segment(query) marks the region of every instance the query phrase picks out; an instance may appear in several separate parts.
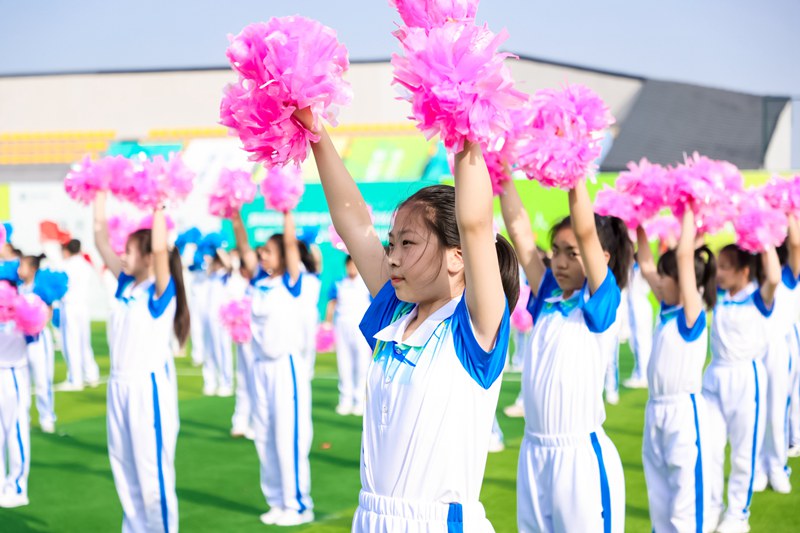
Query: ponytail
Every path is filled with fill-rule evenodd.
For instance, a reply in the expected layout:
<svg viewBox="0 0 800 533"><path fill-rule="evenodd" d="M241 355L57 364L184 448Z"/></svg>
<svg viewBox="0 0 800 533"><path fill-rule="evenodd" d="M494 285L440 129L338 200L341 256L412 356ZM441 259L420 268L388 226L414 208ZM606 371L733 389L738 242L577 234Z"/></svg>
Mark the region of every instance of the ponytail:
<svg viewBox="0 0 800 533"><path fill-rule="evenodd" d="M519 297L520 288L519 267L517 256L514 249L507 239L497 233L496 238L496 250L503 289L508 303L509 310L513 310Z"/></svg>
<svg viewBox="0 0 800 533"><path fill-rule="evenodd" d="M34 271L38 271L40 269L42 260L46 259L46 254L40 254L35 256L32 255L24 256L20 259L26 262Z"/></svg>
<svg viewBox="0 0 800 533"><path fill-rule="evenodd" d="M704 245L695 250L694 258L695 272L698 287L702 293L702 297L707 309L712 309L716 304L717 296L716 273L717 269L715 256L708 246Z"/></svg>
<svg viewBox="0 0 800 533"><path fill-rule="evenodd" d="M183 270L180 253L177 247L173 247L169 253L169 270L175 287L176 305L176 310L173 325L173 330L181 346L184 345L188 337L190 329L190 316L183 277Z"/></svg>

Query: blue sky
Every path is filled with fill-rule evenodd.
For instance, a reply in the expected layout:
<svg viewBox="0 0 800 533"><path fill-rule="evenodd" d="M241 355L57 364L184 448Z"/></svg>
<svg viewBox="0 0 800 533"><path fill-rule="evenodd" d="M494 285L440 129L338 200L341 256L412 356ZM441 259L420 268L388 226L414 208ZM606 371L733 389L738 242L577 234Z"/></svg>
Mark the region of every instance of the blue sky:
<svg viewBox="0 0 800 533"><path fill-rule="evenodd" d="M482 0L478 17L496 31L506 27L511 35L504 48L524 56L659 79L681 81L759 94L800 95L800 0L498 0ZM225 67L226 33L236 33L247 23L295 13L315 18L336 29L350 51L352 61L387 60L397 47L390 33L399 18L384 0L137 0L0 0L0 75L42 73Z"/></svg>

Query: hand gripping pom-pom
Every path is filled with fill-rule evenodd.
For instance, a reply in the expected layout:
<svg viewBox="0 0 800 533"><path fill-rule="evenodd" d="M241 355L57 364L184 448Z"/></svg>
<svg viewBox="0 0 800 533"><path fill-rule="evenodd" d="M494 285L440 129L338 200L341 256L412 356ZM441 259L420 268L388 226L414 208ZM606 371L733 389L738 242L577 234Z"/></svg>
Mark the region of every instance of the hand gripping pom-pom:
<svg viewBox="0 0 800 533"><path fill-rule="evenodd" d="M49 318L49 308L41 298L35 294L17 295L14 303L15 313L14 321L18 330L28 336L34 336L39 334L45 327Z"/></svg>
<svg viewBox="0 0 800 533"><path fill-rule="evenodd" d="M236 343L245 343L250 341L252 335L250 326L251 310L251 300L247 298L230 301L222 305L219 312L220 319L223 325Z"/></svg>
<svg viewBox="0 0 800 533"><path fill-rule="evenodd" d="M296 110L310 108L313 119L312 129L317 130L323 118L334 125L338 106L349 104L352 98L352 87L342 78L349 66L346 47L338 42L334 31L316 21L297 16L270 19L267 23L248 24L237 36L231 36L227 54L232 66L239 73L239 81L225 88L220 108L221 123L239 136L245 150L251 154L250 159L268 166L281 166L291 162L300 163L307 157L310 141L318 141L318 136L304 127L293 115Z"/></svg>
<svg viewBox="0 0 800 533"><path fill-rule="evenodd" d="M252 179L251 172L224 168L221 171L215 187L209 198L209 214L223 218L230 218L244 206L254 200L257 190L257 186Z"/></svg>
<svg viewBox="0 0 800 533"><path fill-rule="evenodd" d="M454 153L462 152L465 139L490 148L502 145L514 126L510 110L522 106L526 95L514 89L511 74L503 60L511 55L496 51L507 36L505 32L495 36L486 26L479 27L468 21L430 29L406 28L401 40L403 55L393 55L394 83L406 89L403 98L412 103L412 116L417 122L417 127L429 139L438 134L449 152Z"/></svg>
<svg viewBox="0 0 800 533"><path fill-rule="evenodd" d="M440 26L452 21L458 21L475 20L479 0L389 0L389 4L397 10L406 26L429 29L433 27Z"/></svg>
<svg viewBox="0 0 800 533"><path fill-rule="evenodd" d="M644 230L649 240L653 240L657 239L663 243L677 243L680 237L681 231L681 222L672 215L665 215L653 219L644 224Z"/></svg>
<svg viewBox="0 0 800 533"><path fill-rule="evenodd" d="M10 322L14 320L15 314L14 310L16 298L18 294L16 288L6 281L0 279L0 324Z"/></svg>
<svg viewBox="0 0 800 533"><path fill-rule="evenodd" d="M768 204L758 191L748 191L741 201L738 206L738 213L733 221L737 237L737 244L743 249L752 253L760 253L771 247L776 247L782 244L786 238L788 230L788 221L786 216L782 211L777 211Z"/></svg>
<svg viewBox="0 0 800 533"><path fill-rule="evenodd" d="M286 213L292 210L297 206L304 191L304 184L301 169L293 164L282 168L277 167L269 169L266 177L261 183L261 190L267 206L282 213Z"/></svg>
<svg viewBox="0 0 800 533"><path fill-rule="evenodd" d="M324 323L319 326L316 335L316 349L317 353L327 353L333 351L335 344L335 335L333 327L330 324Z"/></svg>
<svg viewBox="0 0 800 533"><path fill-rule="evenodd" d="M780 210L787 214L791 214L795 216L800 215L800 175L793 178L787 179L776 176L761 188L761 193L770 206Z"/></svg>

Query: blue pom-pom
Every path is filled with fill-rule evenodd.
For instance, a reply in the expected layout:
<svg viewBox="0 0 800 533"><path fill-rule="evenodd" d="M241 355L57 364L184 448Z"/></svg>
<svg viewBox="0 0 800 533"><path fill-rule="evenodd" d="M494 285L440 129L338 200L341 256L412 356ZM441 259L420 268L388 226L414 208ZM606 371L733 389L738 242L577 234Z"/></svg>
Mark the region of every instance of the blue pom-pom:
<svg viewBox="0 0 800 533"><path fill-rule="evenodd" d="M11 242L13 233L13 227L11 223L9 222L3 222L3 224L6 234L6 238L7 242Z"/></svg>
<svg viewBox="0 0 800 533"><path fill-rule="evenodd" d="M21 281L18 275L19 260L11 260L9 261L0 262L0 280L3 280L13 284L14 285L18 285Z"/></svg>
<svg viewBox="0 0 800 533"><path fill-rule="evenodd" d="M211 233L203 237L198 245L198 249L203 251L204 255L213 255L216 251L218 249L223 247L225 243L225 239L222 233L217 232L215 233Z"/></svg>
<svg viewBox="0 0 800 533"><path fill-rule="evenodd" d="M195 227L192 227L181 233L177 238L175 244L181 254L183 253L184 249L187 244L198 244L202 238L202 235L199 229Z"/></svg>
<svg viewBox="0 0 800 533"><path fill-rule="evenodd" d="M317 239L320 230L320 226L303 226L300 230L300 232L297 239L304 243L308 246L315 243Z"/></svg>
<svg viewBox="0 0 800 533"><path fill-rule="evenodd" d="M47 269L40 269L36 274L34 281L34 293L40 297L47 305L51 305L56 301L61 300L67 292L68 284L68 277L66 273L54 271Z"/></svg>

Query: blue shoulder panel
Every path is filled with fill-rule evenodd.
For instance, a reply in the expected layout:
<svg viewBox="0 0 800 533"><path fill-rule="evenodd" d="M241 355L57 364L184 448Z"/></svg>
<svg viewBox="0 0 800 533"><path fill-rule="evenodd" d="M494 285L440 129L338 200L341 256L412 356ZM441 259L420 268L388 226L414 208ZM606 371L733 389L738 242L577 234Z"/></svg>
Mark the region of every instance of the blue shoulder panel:
<svg viewBox="0 0 800 533"><path fill-rule="evenodd" d="M377 342L373 336L395 320L395 313L397 309L402 303L397 297L395 291L390 282L387 282L381 289L372 301L368 309L359 325L359 328L372 350L374 350Z"/></svg>
<svg viewBox="0 0 800 533"><path fill-rule="evenodd" d="M617 311L621 301L621 293L610 267L603 282L596 292L589 297L588 301L582 304L584 320L589 330L594 333L600 333L604 332L615 322ZM588 290L588 283L582 290L584 291ZM582 293L581 300L583 302L584 295Z"/></svg>
<svg viewBox="0 0 800 533"><path fill-rule="evenodd" d="M510 314L506 306L497 334L495 345L491 351L487 352L478 344L473 331L465 297L458 304L452 318L452 329L456 354L465 369L475 381L485 389L489 389L493 385L504 369L508 348L510 332Z"/></svg>
<svg viewBox="0 0 800 533"><path fill-rule="evenodd" d="M121 271L118 278L118 285L115 294L115 299L122 299L123 292L128 285L134 281L133 277L128 275Z"/></svg>
<svg viewBox="0 0 800 533"><path fill-rule="evenodd" d="M699 339L706 328L707 322L706 313L702 311L691 328L688 327L686 318L685 309L681 309L681 310L677 317L677 324L678 330L682 338L687 342L693 342Z"/></svg>
<svg viewBox="0 0 800 533"><path fill-rule="evenodd" d="M171 300L177 295L173 278L170 278L169 282L163 294L158 298L155 293L156 287L155 283L151 284L149 291L148 308L152 317L156 319L162 316Z"/></svg>

